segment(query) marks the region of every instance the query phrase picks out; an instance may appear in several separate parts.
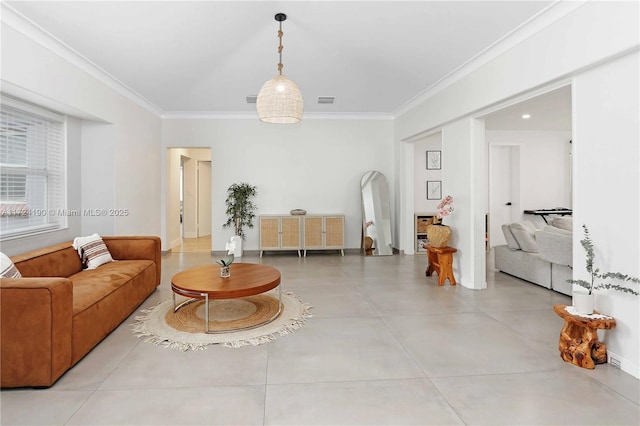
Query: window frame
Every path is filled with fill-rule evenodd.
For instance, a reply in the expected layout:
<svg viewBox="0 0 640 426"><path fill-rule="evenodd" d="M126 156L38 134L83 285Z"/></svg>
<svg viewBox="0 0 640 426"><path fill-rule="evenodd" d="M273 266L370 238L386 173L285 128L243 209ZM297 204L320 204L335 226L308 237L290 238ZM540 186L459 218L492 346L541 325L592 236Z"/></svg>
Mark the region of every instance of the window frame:
<svg viewBox="0 0 640 426"><path fill-rule="evenodd" d="M40 184L45 190L35 190L39 202L45 207L29 209L29 196L33 196L33 192L29 193L28 183L26 184L24 201L11 201L7 199L0 199L0 221L4 221L0 230L0 241L4 241L63 230L68 228L67 207L67 120L66 116L37 105L2 94L0 98L0 108L3 113L10 110L22 115L27 116L34 122L43 120L53 124L43 125L39 130L45 129L44 137L39 135L41 139L30 143L27 139L26 146L26 152L36 144L35 148L41 156L40 160L47 165L40 169L34 168L34 160L26 159L24 164L1 163L6 159L0 159L0 171L3 175L8 168L13 171L24 168L27 183L30 179L44 178ZM5 226L12 216L29 217L35 222L40 218L44 219L41 223L28 223L23 226ZM6 129L4 114L0 119L3 129ZM54 145L49 145L50 138L54 138Z"/></svg>

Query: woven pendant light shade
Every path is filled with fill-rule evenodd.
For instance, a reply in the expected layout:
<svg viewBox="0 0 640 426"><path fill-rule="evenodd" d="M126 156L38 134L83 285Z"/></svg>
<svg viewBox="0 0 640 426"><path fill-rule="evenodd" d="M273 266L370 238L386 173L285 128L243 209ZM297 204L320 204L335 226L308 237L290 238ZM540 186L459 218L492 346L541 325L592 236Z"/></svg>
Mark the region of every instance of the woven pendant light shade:
<svg viewBox="0 0 640 426"><path fill-rule="evenodd" d="M303 101L301 93L297 85L283 75L279 75L267 81L262 87L257 97L257 109L258 115L261 121L269 123L282 124L291 124L300 122L303 115Z"/></svg>

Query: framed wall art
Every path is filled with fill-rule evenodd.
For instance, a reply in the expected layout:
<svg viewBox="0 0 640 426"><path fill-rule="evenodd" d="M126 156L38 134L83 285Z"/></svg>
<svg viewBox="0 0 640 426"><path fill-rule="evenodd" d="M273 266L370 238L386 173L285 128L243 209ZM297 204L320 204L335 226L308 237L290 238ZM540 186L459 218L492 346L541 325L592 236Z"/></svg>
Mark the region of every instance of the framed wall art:
<svg viewBox="0 0 640 426"><path fill-rule="evenodd" d="M440 170L441 168L441 151L437 150L439 151L426 151L426 169L429 170Z"/></svg>
<svg viewBox="0 0 640 426"><path fill-rule="evenodd" d="M427 181L427 194L426 198L429 200L438 200L442 199L442 186L441 181Z"/></svg>

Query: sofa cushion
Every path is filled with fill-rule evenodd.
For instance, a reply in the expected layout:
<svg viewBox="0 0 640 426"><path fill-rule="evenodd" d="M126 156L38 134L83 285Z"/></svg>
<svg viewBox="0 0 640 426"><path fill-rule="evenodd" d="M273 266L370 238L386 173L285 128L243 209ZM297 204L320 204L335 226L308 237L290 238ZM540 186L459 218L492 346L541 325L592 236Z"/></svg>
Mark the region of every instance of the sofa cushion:
<svg viewBox="0 0 640 426"><path fill-rule="evenodd" d="M561 229L572 232L573 230L573 220L572 216L562 216L564 217L559 217L552 220L552 226Z"/></svg>
<svg viewBox="0 0 640 426"><path fill-rule="evenodd" d="M540 258L538 254L534 253L528 253L521 250L511 250L505 245L495 247L495 268L503 272L544 287L548 289L551 288L551 264Z"/></svg>
<svg viewBox="0 0 640 426"><path fill-rule="evenodd" d="M146 269L151 268L156 268L152 261L144 260L121 260L119 261L106 264L97 270L85 270L69 277L73 284L73 314L74 316L81 312L116 290Z"/></svg>
<svg viewBox="0 0 640 426"><path fill-rule="evenodd" d="M537 253L538 249L535 238L535 234L536 230L535 226L529 222L524 221L510 224L510 229L519 246L521 250L531 253Z"/></svg>
<svg viewBox="0 0 640 426"><path fill-rule="evenodd" d="M12 260L4 253L0 252L0 278L21 278L20 272L15 266Z"/></svg>
<svg viewBox="0 0 640 426"><path fill-rule="evenodd" d="M572 236L572 232L564 229L553 226L552 226L547 225L543 230L544 232L548 232L553 233L558 235L571 236Z"/></svg>
<svg viewBox="0 0 640 426"><path fill-rule="evenodd" d="M86 269L94 269L106 263L113 262L113 259L106 245L100 236L96 233L86 237L76 237L73 242L73 246L78 252L83 263L86 267Z"/></svg>
<svg viewBox="0 0 640 426"><path fill-rule="evenodd" d="M72 242L70 241L34 250L11 257L15 265L21 273L23 277L67 277L82 270L83 266L77 252L72 246Z"/></svg>
<svg viewBox="0 0 640 426"><path fill-rule="evenodd" d="M520 247L513 234L508 224L503 224L502 226L502 230L508 247L512 250L518 250L521 248Z"/></svg>
<svg viewBox="0 0 640 426"><path fill-rule="evenodd" d="M543 259L554 264L562 265L571 267L573 262L573 242L572 233L552 226L547 226L542 230L536 232L536 241L539 251L539 256Z"/></svg>

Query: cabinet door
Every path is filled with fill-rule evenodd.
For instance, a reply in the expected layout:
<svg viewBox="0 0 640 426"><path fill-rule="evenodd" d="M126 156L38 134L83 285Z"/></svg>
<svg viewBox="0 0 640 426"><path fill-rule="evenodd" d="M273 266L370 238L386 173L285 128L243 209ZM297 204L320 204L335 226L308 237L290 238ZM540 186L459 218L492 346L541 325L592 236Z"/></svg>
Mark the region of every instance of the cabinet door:
<svg viewBox="0 0 640 426"><path fill-rule="evenodd" d="M313 216L309 216L304 218L304 245L305 249L319 249L323 248L323 218L320 216L315 217Z"/></svg>
<svg viewBox="0 0 640 426"><path fill-rule="evenodd" d="M337 216L339 217L324 217L325 242L325 248L344 248L344 217Z"/></svg>
<svg viewBox="0 0 640 426"><path fill-rule="evenodd" d="M300 249L301 245L300 243L301 239L301 223L299 217L281 217L281 249Z"/></svg>
<svg viewBox="0 0 640 426"><path fill-rule="evenodd" d="M279 240L279 217L260 217L260 249L277 249L280 247Z"/></svg>

